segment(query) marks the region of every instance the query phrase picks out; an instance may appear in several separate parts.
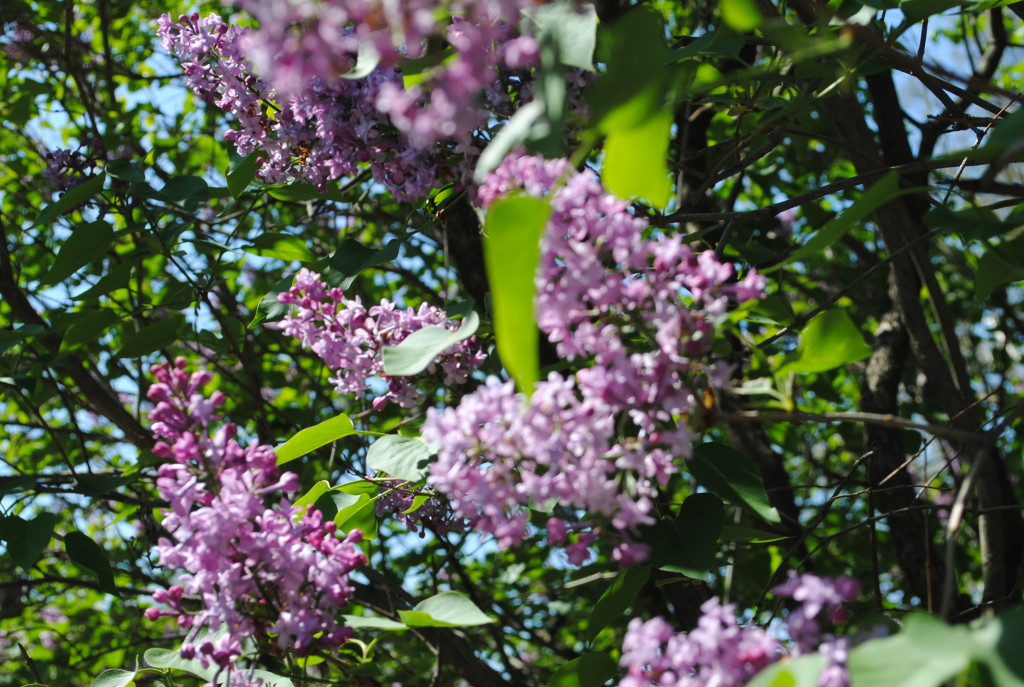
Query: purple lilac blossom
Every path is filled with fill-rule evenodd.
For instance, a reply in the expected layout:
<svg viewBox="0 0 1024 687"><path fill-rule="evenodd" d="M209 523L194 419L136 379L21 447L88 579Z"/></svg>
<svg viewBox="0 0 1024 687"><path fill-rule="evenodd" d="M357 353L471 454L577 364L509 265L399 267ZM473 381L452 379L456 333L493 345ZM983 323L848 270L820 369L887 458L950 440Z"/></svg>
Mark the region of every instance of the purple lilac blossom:
<svg viewBox="0 0 1024 687"><path fill-rule="evenodd" d="M484 125L495 104L487 102L488 87L499 80L499 65L515 70L529 67L536 63L538 47L533 37L515 35L524 10L535 4L533 0L458 0L449 4L432 0L385 0L377 3L364 0L336 0L277 3L238 0L259 22L261 27L248 35L244 44L245 54L282 94L298 95L317 79L331 88L345 80L357 54L374 55L377 70L394 70L402 60L421 57L428 38L443 37L454 52L438 66L425 70L419 83L406 89L400 79L385 82L373 104L381 113L388 113L394 126L422 151L445 139L463 140L475 129ZM438 13L447 5L453 19L447 26L437 23Z"/></svg>
<svg viewBox="0 0 1024 687"><path fill-rule="evenodd" d="M337 392L346 395L360 395L369 390L368 380L380 376L388 385L388 390L374 399L373 406L380 411L389 401L407 409L421 401L424 396L416 385L426 377L436 376L444 386L463 385L486 358L473 338L457 343L439 355L421 376L413 377L390 377L383 374L382 349L399 343L413 332L428 326L441 326L455 331L459 323L449 321L443 309L424 304L417 309L402 309L386 299L368 309L359 300L346 298L341 289L328 287L315 273L303 268L290 289L277 297L282 304L297 306L276 327L299 340L304 347L313 350L335 374L334 381Z"/></svg>
<svg viewBox="0 0 1024 687"><path fill-rule="evenodd" d="M631 620L623 644L620 666L628 671L619 687L740 687L769 665L788 655L794 657L817 651L826 656L828 662L818 679L819 687L849 687L849 674L846 665L850 642L845 638L818 633L813 639L792 625L794 621L805 626L806 619L815 620L824 610L833 616L843 602L853 600L860 593L856 582L844 577L829 579L806 574L798 576L792 574L788 582L774 590L777 594L801 601L801 606L786 617L784 629L794 643L784 644L756 626L742 626L737 618L734 604L722 605L717 598L705 602L696 628L687 633L678 633L662 618L656 617L646 622L638 618Z"/></svg>
<svg viewBox="0 0 1024 687"><path fill-rule="evenodd" d="M657 234L647 239L648 222L629 213L625 202L604 192L595 174L573 171L567 160L551 160L514 154L504 161L478 190L478 200L485 208L503 196L517 191L549 199L553 212L542 242L541 261L536 278L537 323L565 359L592 362L569 378L552 372L529 399L516 394L512 385L493 382L462 399L459 407L428 411L422 437L438 447L438 460L431 468L430 485L450 498L453 509L479 530L494 535L502 546L517 545L527 534L527 509L546 502L581 511L601 522L549 524L549 541L558 546L567 541L560 530L608 534L617 543L612 556L626 565L644 559L647 550L632 537L638 526L653 523L654 497L689 454L693 436L684 419L697 405L694 387L708 372L701 359L707 356L715 319L723 315L731 303L761 295L765 279L751 271L740 283L729 283L733 266L719 262L712 252L696 254L677 237ZM568 551L574 564L587 560L576 540ZM630 431L620 437L624 419Z"/></svg>
<svg viewBox="0 0 1024 687"><path fill-rule="evenodd" d="M416 489L410 483L400 480L389 480L380 484L380 494L375 503L375 514L380 517L393 517L404 525L410 532L418 533L421 538L425 537L428 529L441 536L451 531L462 531L464 527L460 519L455 516L445 502L435 494ZM427 497L417 506L417 497Z"/></svg>
<svg viewBox="0 0 1024 687"><path fill-rule="evenodd" d="M162 567L181 570L174 586L154 592L153 599L167 608L148 608L147 619L170 615L191 632L181 649L181 655L231 673L231 684L251 684L234 662L243 654L243 641L252 640L303 656L315 651L336 649L353 634L335 620L354 592L347 575L367 560L355 546L363 535L356 529L343 538L337 537L334 522L324 522L320 511L293 507L284 496L299 489L297 474L279 471L272 448L256 443L243 448L235 440L236 426L221 422L216 410L226 401L221 391L206 396L201 389L213 378L208 371L189 373L182 357L172 365L156 365L151 369L156 381L147 394L157 404L149 416L157 441L153 453L169 461L159 467L157 488L168 504L162 523L171 538L161 538L156 547Z"/></svg>
<svg viewBox="0 0 1024 687"><path fill-rule="evenodd" d="M176 24L167 14L160 17L158 34L165 49L181 61L187 84L199 97L232 115L240 126L224 134L241 156L260 151L258 176L267 183L281 183L296 179L308 181L323 190L329 181L356 175L367 165L374 179L401 200L423 196L447 179L463 178L469 171L447 162L442 165L438 161L449 153L441 149L414 151L402 133L396 133L387 116L372 106L387 83L401 84L401 76L394 67L378 68L364 78L327 81L312 74L301 91L281 95L255 74L242 49L251 31L226 24L216 13L204 17L196 14L181 16ZM263 3L266 7L288 6L280 3Z"/></svg>

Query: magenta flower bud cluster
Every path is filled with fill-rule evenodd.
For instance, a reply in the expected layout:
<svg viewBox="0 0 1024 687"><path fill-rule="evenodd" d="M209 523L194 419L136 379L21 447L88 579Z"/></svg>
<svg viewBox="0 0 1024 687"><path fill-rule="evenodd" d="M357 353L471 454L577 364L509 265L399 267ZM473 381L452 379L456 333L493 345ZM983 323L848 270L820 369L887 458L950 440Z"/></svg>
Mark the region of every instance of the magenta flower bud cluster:
<svg viewBox="0 0 1024 687"><path fill-rule="evenodd" d="M740 687L746 684L759 672L787 655L797 656L818 650L828 658L828 664L819 677L819 687L849 687L849 675L846 665L847 639L818 633L813 636L807 633L806 623L815 623L824 614L835 620L843 602L855 599L860 594L856 582L844 577L833 579L791 574L790 580L773 591L778 595L799 601L802 605L787 615L781 630L793 640L788 646L757 626L741 626L733 604L723 605L715 598L705 602L696 628L686 633L678 633L660 616L647 621L636 618L630 622L623 644L620 666L628 670L619 687Z"/></svg>
<svg viewBox="0 0 1024 687"><path fill-rule="evenodd" d="M412 407L424 398L419 385L432 377L445 386L463 385L486 358L474 337L457 343L439 355L422 375L414 377L392 377L384 374L382 351L385 347L397 345L413 332L429 326L440 326L455 331L459 325L449 320L442 309L423 303L418 309L398 307L394 302L385 299L375 306L366 309L358 298L348 299L340 288L330 288L314 273L304 268L297 274L293 287L278 296L280 303L296 306L276 327L299 340L303 346L315 352L335 374L334 383L339 394L359 396L366 392L374 393L373 407L379 411L391 401L404 408ZM368 383L371 378L382 378L387 384L387 392L377 393Z"/></svg>
<svg viewBox="0 0 1024 687"><path fill-rule="evenodd" d="M602 532L616 541L613 557L626 565L645 558L647 547L633 540L638 526L652 523L655 493L679 470L693 440L685 418L696 406L695 386L708 371L700 360L707 355L715 321L726 313L730 303L762 295L765 279L753 272L737 283L731 283L733 269L709 252L696 254L677 237L652 233L646 221L629 213L627 203L606 193L592 172L575 172L567 161L512 155L479 188L478 199L485 207L511 192L547 198L553 210L542 242L541 261L536 278L536 315L539 326L566 360L590 362L569 378L552 372L528 400L515 392L513 385L494 382L463 398L459 406L441 411L429 409L422 436L438 448L438 460L431 468L430 485L450 498L454 511L507 547L521 542L527 535L528 510L559 506L570 511L584 511L590 519L583 522L557 514L548 526L549 542L565 547L572 563L586 561L586 545Z"/></svg>
<svg viewBox="0 0 1024 687"><path fill-rule="evenodd" d="M278 470L273 449L255 442L244 448L235 441L236 426L220 422L217 410L226 400L220 391L205 396L202 389L213 377L208 371L189 373L181 357L173 365L161 364L151 368L156 381L147 396L157 404L149 416L158 441L153 452L168 461L159 467L157 488L168 504L162 524L171 538L161 538L156 547L162 567L180 570L175 586L154 593L154 599L165 608L149 608L146 617L174 616L190 633L180 653L222 671L235 671L234 661L244 653L246 641L254 640L265 649L282 653L291 651L303 657L315 651L335 649L350 637L353 632L335 619L355 592L347 575L367 560L356 546L363 534L356 529L339 538L333 522L324 522L320 511L293 507L285 497L299 488L298 475ZM241 675L230 684L248 684Z"/></svg>

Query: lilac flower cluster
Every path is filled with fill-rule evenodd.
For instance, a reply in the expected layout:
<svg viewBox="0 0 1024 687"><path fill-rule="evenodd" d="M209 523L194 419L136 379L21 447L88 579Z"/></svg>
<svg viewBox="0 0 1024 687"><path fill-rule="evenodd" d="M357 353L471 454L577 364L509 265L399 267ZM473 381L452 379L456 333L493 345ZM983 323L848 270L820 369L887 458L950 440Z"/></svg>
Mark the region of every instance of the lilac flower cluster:
<svg viewBox="0 0 1024 687"><path fill-rule="evenodd" d="M216 13L204 17L194 14L180 17L176 23L167 14L160 17L158 33L164 47L181 61L188 86L201 98L235 117L240 127L225 134L242 156L260 150L259 177L270 184L303 179L322 189L328 181L357 174L364 165L369 165L373 178L401 200L422 196L454 175L465 175L467 171L438 162L446 151L414 151L404 135L395 131L387 116L373 106L386 84L401 84L401 76L394 67L379 68L361 79L332 79L311 75L302 88L279 98L273 88L255 74L243 51L243 45L254 40L249 30L227 25ZM292 7L291 3L262 3L266 7Z"/></svg>
<svg viewBox="0 0 1024 687"><path fill-rule="evenodd" d="M78 150L61 149L46 152L44 156L46 166L41 175L42 180L55 191L63 192L83 181L87 175L95 166L95 161Z"/></svg>
<svg viewBox="0 0 1024 687"><path fill-rule="evenodd" d="M370 390L367 380L378 376L388 383L388 390L374 399L373 408L380 410L390 401L404 408L414 406L423 396L417 385L422 377L391 377L383 374L382 349L399 343L413 332L428 326L441 326L455 331L459 324L449 321L443 309L424 304L417 309L401 309L394 302L386 300L368 309L357 299L347 299L341 289L328 287L316 273L302 268L291 288L277 297L281 303L297 306L276 326L316 353L335 374L334 382L337 393L359 395ZM475 339L471 338L454 345L438 357L425 371L424 376L439 376L444 386L465 384L486 358Z"/></svg>
<svg viewBox="0 0 1024 687"><path fill-rule="evenodd" d="M363 535L356 529L339 539L333 522L324 522L319 511L292 507L283 496L299 487L297 474L278 471L272 448L256 443L243 448L235 441L236 427L230 423L214 424L220 419L215 410L226 400L219 390L207 397L202 390L212 377L208 371L189 373L182 357L172 365L155 365L151 371L157 381L147 394L157 404L149 416L157 439L153 452L169 461L159 467L157 488L169 505L162 524L172 538L161 538L156 548L162 567L183 570L175 586L154 593L154 600L170 609L149 608L146 617L175 616L182 627L193 630L181 650L182 657L200 659L205 667L214 664L222 671L235 669L233 663L243 652L243 641L255 639L282 652L294 650L299 656L339 647L353 632L337 623L335 615L346 606L354 591L347 576L367 559L355 546ZM268 508L266 500L278 500Z"/></svg>
<svg viewBox="0 0 1024 687"><path fill-rule="evenodd" d="M462 529L461 524L444 501L435 495L423 494L407 482L399 480L389 480L380 484L380 494L375 503L375 512L378 517L393 517L402 523L410 532L418 533L421 538L426 535L427 528L442 536L449 531ZM419 498L422 502L417 504Z"/></svg>
<svg viewBox="0 0 1024 687"><path fill-rule="evenodd" d="M689 455L692 436L684 418L696 407L695 386L708 371L700 361L708 352L714 321L725 313L730 303L761 295L765 279L752 271L739 283L729 283L733 269L709 252L697 255L676 236L655 235L647 239L648 223L628 212L628 204L604 192L594 173L575 173L566 161L512 155L480 187L477 199L487 207L501 196L517 191L548 198L553 211L542 243L541 263L536 278L538 323L565 359L592 361L568 379L552 373L528 401L515 393L512 384L491 384L463 398L459 407L429 412L422 437L438 447L438 461L432 466L430 484L449 497L456 512L506 546L520 542L527 534L527 509L554 503L607 521L618 542L612 556L626 564L644 558L647 550L630 538L638 525L651 523L656 490L679 470L679 459ZM570 560L579 563L586 559L586 545L600 530L597 524L556 517L548 526L550 542L569 546Z"/></svg>
<svg viewBox="0 0 1024 687"><path fill-rule="evenodd" d="M787 655L787 646L756 626L741 626L735 612L735 605L722 605L717 598L704 602L698 626L689 633L676 633L664 619L657 617L645 622L637 617L631 621L624 639L620 665L628 671L619 687L741 687L762 670ZM832 580L811 575L791 575L790 580L773 591L778 595L800 601L802 606L788 614L786 626L793 643L788 652L792 657L819 650L829 658L829 664L819 677L819 687L849 687L849 676L845 663L848 646L846 639L822 634L819 629L809 634L810 624L818 629L817 620L824 612L834 624L842 624L846 619L842 603L856 598L860 594L856 582L844 577Z"/></svg>
<svg viewBox="0 0 1024 687"><path fill-rule="evenodd" d="M534 4L534 0L457 0L448 4L433 0L405 0L401 2L367 2L363 0L337 0L273 3L244 0L239 1L261 24L246 41L246 53L260 72L267 75L282 93L299 94L313 81L324 80L333 88L352 67L355 54L374 55L381 70L390 70L401 61L421 56L428 39L443 36L455 53L422 75L421 82L406 89L399 79L383 82L377 98L367 102L390 116L393 123L421 151L444 139L465 140L472 130L485 124L494 104L486 100L508 98L492 89L499 80L498 66L502 64L513 70L533 66L539 49L534 38L515 35L524 10ZM447 27L438 24L438 15L446 7L455 18Z"/></svg>

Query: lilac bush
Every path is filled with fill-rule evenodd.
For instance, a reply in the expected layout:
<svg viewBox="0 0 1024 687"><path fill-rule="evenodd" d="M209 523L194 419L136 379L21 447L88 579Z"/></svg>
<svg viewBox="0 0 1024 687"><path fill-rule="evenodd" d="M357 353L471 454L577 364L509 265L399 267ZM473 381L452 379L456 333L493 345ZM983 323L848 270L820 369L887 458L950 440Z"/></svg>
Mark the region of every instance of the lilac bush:
<svg viewBox="0 0 1024 687"><path fill-rule="evenodd" d="M190 631L180 655L231 672L248 639L277 652L293 651L300 656L337 648L353 634L335 619L353 596L348 574L367 560L355 546L363 536L357 529L340 538L332 521L325 522L318 510L292 507L285 497L299 489L298 475L277 470L275 453L269 446L253 443L244 448L235 441L236 425L221 422L216 410L226 399L218 390L207 396L202 389L213 377L206 371L188 373L183 357L172 365L155 365L151 371L157 382L151 386L147 396L157 404L149 416L158 441L153 452L168 461L159 467L157 488L167 505L162 524L170 537L160 539L156 547L162 567L181 571L175 585L152 595L164 608L152 607L145 613L150 620L168 614Z"/></svg>

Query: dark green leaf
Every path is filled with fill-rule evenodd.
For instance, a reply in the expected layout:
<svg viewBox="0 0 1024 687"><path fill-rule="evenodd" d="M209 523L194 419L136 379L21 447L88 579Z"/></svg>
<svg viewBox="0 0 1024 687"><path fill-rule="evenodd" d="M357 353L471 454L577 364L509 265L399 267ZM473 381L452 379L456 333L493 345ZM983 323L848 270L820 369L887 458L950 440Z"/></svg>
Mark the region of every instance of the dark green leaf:
<svg viewBox="0 0 1024 687"><path fill-rule="evenodd" d="M343 290L349 289L356 276L366 269L394 261L398 256L402 241L398 239L392 239L383 248L377 249L369 248L352 239L346 239L334 254L330 256L329 267L338 275L332 275L331 284Z"/></svg>
<svg viewBox="0 0 1024 687"><path fill-rule="evenodd" d="M69 190L54 203L43 210L38 217L34 226L46 225L56 218L74 209L91 198L103 188L106 176L103 172L87 179Z"/></svg>
<svg viewBox="0 0 1024 687"><path fill-rule="evenodd" d="M83 474L76 476L76 485L79 492L87 496L99 496L109 493L126 484L130 481L128 478L114 475L95 475Z"/></svg>
<svg viewBox="0 0 1024 687"><path fill-rule="evenodd" d="M45 332L48 330L41 325L33 324L27 324L14 329L0 329L0 342L9 342L20 341Z"/></svg>
<svg viewBox="0 0 1024 687"><path fill-rule="evenodd" d="M188 175L172 178L160 191L161 195L172 202L180 204L187 209L192 210L196 209L201 202L207 201L211 193L208 185L201 177Z"/></svg>
<svg viewBox="0 0 1024 687"><path fill-rule="evenodd" d="M125 160L113 160L106 165L105 171L110 177L126 181L140 183L145 182L145 167L141 164Z"/></svg>
<svg viewBox="0 0 1024 687"><path fill-rule="evenodd" d="M186 325L182 316L178 315L165 320L154 322L146 325L137 332L127 335L121 347L116 354L119 357L132 358L144 356L159 349L173 344L179 341L182 332Z"/></svg>
<svg viewBox="0 0 1024 687"><path fill-rule="evenodd" d="M618 669L614 660L607 653L588 652L562 666L554 672L547 682L545 687L599 687L618 675Z"/></svg>
<svg viewBox="0 0 1024 687"><path fill-rule="evenodd" d="M823 251L840 239L853 227L861 222L883 204L901 195L911 192L915 189L899 189L899 173L891 171L873 185L851 206L824 226L805 244L793 252L786 262L794 262Z"/></svg>
<svg viewBox="0 0 1024 687"><path fill-rule="evenodd" d="M368 450L366 459L368 468L386 473L401 480L415 483L423 481L426 477L433 453L429 446L419 438L396 435L388 435L379 438Z"/></svg>
<svg viewBox="0 0 1024 687"><path fill-rule="evenodd" d="M591 643L603 629L623 615L632 605L639 591L650 577L650 568L645 566L634 566L619 573L595 604L591 612L587 632Z"/></svg>
<svg viewBox="0 0 1024 687"><path fill-rule="evenodd" d="M99 279L96 284L73 297L76 300L87 300L94 299L120 289L127 288L134 266L131 262L127 262L116 265L112 269Z"/></svg>
<svg viewBox="0 0 1024 687"><path fill-rule="evenodd" d="M54 262L41 281L45 285L54 285L66 279L84 266L99 258L109 250L115 239L115 232L108 223L101 221L78 224L68 238L60 246Z"/></svg>
<svg viewBox="0 0 1024 687"><path fill-rule="evenodd" d="M778 512L771 506L760 474L753 462L748 456L725 444L714 442L700 443L694 448L692 457L688 463L690 471L701 485L725 500L746 505L767 522L777 524L781 522Z"/></svg>
<svg viewBox="0 0 1024 687"><path fill-rule="evenodd" d="M521 390L530 395L539 376L538 331L534 315L535 277L540 256L540 242L551 213L551 206L546 200L525 196L513 196L494 202L486 217L484 247L488 278L491 285L496 345L501 360Z"/></svg>
<svg viewBox="0 0 1024 687"><path fill-rule="evenodd" d="M345 413L324 421L312 427L302 429L275 450L278 466L307 454L325 445L344 437L355 433L354 426L350 418Z"/></svg>
<svg viewBox="0 0 1024 687"><path fill-rule="evenodd" d="M282 303L278 299L278 295L289 290L294 279L290 276L283 279L276 284L273 289L262 297L257 307L252 320L248 326L250 329L254 328L264 321L274 322L284 317L288 310L288 306Z"/></svg>
<svg viewBox="0 0 1024 687"><path fill-rule="evenodd" d="M677 572L691 578L704 579L716 566L715 555L717 551L717 544L724 520L724 512L721 500L711 493L696 493L686 498L677 517L672 520L661 520L644 530L643 541L652 547L648 563L653 567L672 572Z"/></svg>
<svg viewBox="0 0 1024 687"><path fill-rule="evenodd" d="M80 344L93 344L99 340L101 334L114 324L121 321L119 316L114 311L106 309L82 312L84 316L77 319L65 332L61 344L62 351Z"/></svg>
<svg viewBox="0 0 1024 687"><path fill-rule="evenodd" d="M215 665L205 669L198 659L183 659L178 651L161 649L148 649L144 654L144 659L147 664L155 668L159 668L179 670L195 675L209 682L213 681L219 672ZM253 671L253 676L261 680L264 687L294 687L294 683L290 679L264 670L257 669ZM216 684L221 685L226 685L231 675L225 671L220 674Z"/></svg>
<svg viewBox="0 0 1024 687"><path fill-rule="evenodd" d="M257 237L253 242L252 247L245 248L246 252L264 257L278 259L287 261L312 262L314 257L305 240L299 237L280 233L268 233Z"/></svg>
<svg viewBox="0 0 1024 687"><path fill-rule="evenodd" d="M234 198L239 198L255 177L257 169L257 160L260 156L260 151L254 151L239 161L236 165L226 176L226 181L229 191Z"/></svg>
<svg viewBox="0 0 1024 687"><path fill-rule="evenodd" d="M988 298L996 289L1004 284L1024 280L1024 236L1019 236L1013 239L987 249L979 261L975 283L975 296L979 301Z"/></svg>
<svg viewBox="0 0 1024 687"><path fill-rule="evenodd" d="M384 373L391 376L410 376L420 374L440 355L454 345L472 336L479 326L479 317L472 311L464 319L456 332L441 326L428 326L413 332L395 346L383 347L382 354Z"/></svg>
<svg viewBox="0 0 1024 687"><path fill-rule="evenodd" d="M102 548L86 535L77 531L71 531L64 537L65 549L70 559L81 566L90 570L96 577L101 590L113 594L118 594L110 564Z"/></svg>
<svg viewBox="0 0 1024 687"><path fill-rule="evenodd" d="M9 516L0 518L0 539L6 540L8 552L16 565L27 571L32 567L48 544L52 537L57 518L53 513L41 513L31 520L27 521L17 516Z"/></svg>

